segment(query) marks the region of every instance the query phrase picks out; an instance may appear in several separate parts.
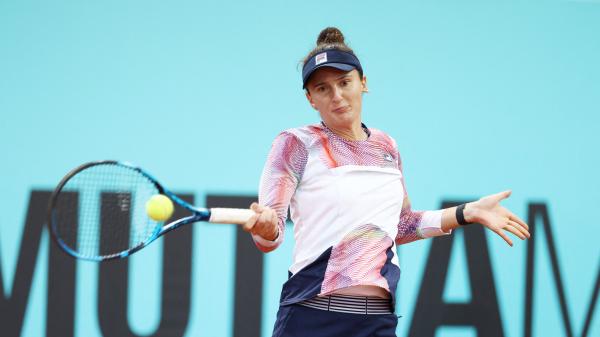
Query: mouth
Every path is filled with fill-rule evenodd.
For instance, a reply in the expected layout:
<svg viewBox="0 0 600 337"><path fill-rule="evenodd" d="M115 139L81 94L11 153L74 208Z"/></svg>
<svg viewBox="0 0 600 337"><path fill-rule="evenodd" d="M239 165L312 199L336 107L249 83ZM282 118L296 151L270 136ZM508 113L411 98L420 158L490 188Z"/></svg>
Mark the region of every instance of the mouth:
<svg viewBox="0 0 600 337"><path fill-rule="evenodd" d="M346 112L351 108L348 106L342 106L344 107L340 107L332 110L333 113L342 113Z"/></svg>

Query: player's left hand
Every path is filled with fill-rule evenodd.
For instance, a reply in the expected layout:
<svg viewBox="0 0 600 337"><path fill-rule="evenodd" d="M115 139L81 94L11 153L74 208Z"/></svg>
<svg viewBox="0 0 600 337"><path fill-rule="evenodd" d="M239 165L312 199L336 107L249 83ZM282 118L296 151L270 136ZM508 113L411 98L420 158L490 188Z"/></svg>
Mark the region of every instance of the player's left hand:
<svg viewBox="0 0 600 337"><path fill-rule="evenodd" d="M479 223L491 230L501 237L511 246L514 244L504 231L508 231L523 240L530 237L529 226L521 219L513 213L504 207L499 203L510 196L511 191L509 190L483 197L475 202L467 203L464 212L465 220L471 223Z"/></svg>

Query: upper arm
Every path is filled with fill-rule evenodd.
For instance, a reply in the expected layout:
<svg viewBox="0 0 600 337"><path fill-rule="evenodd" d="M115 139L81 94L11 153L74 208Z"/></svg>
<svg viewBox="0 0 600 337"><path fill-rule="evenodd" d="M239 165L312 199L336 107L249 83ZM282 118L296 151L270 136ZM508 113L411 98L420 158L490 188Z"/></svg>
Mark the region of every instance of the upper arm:
<svg viewBox="0 0 600 337"><path fill-rule="evenodd" d="M259 191L259 203L270 207L277 210L278 216L282 210L286 214L289 201L301 179L307 162L308 154L305 146L298 137L289 132L283 132L276 137L273 143L262 173ZM287 208L285 210L281 209L283 207Z"/></svg>
<svg viewBox="0 0 600 337"><path fill-rule="evenodd" d="M259 204L270 207L277 213L279 230L280 235L276 241L271 245L261 244L262 241L254 239L258 247L265 252L273 250L283 241L283 237L288 208L292 197L297 187L301 180L308 157L308 153L305 146L298 137L289 132L282 132L274 140L262 173L259 189Z"/></svg>

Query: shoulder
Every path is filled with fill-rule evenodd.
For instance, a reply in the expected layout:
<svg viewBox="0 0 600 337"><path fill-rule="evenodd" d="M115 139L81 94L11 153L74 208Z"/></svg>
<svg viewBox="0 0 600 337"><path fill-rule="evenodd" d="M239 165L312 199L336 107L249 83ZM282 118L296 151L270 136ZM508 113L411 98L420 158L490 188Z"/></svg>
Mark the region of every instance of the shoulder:
<svg viewBox="0 0 600 337"><path fill-rule="evenodd" d="M306 152L317 137L318 129L319 125L315 124L316 125L311 125L287 129L279 133L275 138L272 145L273 149L279 149L286 153L295 152Z"/></svg>
<svg viewBox="0 0 600 337"><path fill-rule="evenodd" d="M275 141L296 142L302 144L306 148L310 148L313 143L317 140L321 138L324 134L323 126L319 124L314 124L305 126L287 129L278 134Z"/></svg>
<svg viewBox="0 0 600 337"><path fill-rule="evenodd" d="M282 132L291 133L295 135L300 138L307 137L315 137L315 136L324 132L324 127L320 124L313 124L309 125L293 128L288 129Z"/></svg>
<svg viewBox="0 0 600 337"><path fill-rule="evenodd" d="M394 138L385 132L379 129L375 128L368 127L368 128L370 132L370 140L380 143L391 149L397 150L397 144Z"/></svg>
<svg viewBox="0 0 600 337"><path fill-rule="evenodd" d="M292 169L292 171L300 175L303 171L308 159L308 152L305 143L303 142L296 129L289 129L281 132L276 136L272 144L268 159L269 165L273 165L278 166L282 165L287 166Z"/></svg>

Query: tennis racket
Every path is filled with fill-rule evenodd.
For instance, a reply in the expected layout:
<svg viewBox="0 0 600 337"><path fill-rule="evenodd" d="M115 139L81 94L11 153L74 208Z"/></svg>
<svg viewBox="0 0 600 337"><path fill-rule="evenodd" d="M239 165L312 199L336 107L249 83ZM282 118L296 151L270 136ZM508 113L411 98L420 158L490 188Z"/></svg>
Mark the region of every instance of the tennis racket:
<svg viewBox="0 0 600 337"><path fill-rule="evenodd" d="M48 207L48 224L53 238L64 251L76 258L93 261L103 261L126 257L143 248L159 237L183 225L200 221L229 224L243 224L255 213L248 209L216 208L209 209L192 206L166 189L149 174L140 168L127 163L116 161L98 161L84 164L69 172L60 182L51 196ZM191 212L189 216L177 219L168 223L153 220L146 212L145 204L153 195L162 194L178 205Z"/></svg>

